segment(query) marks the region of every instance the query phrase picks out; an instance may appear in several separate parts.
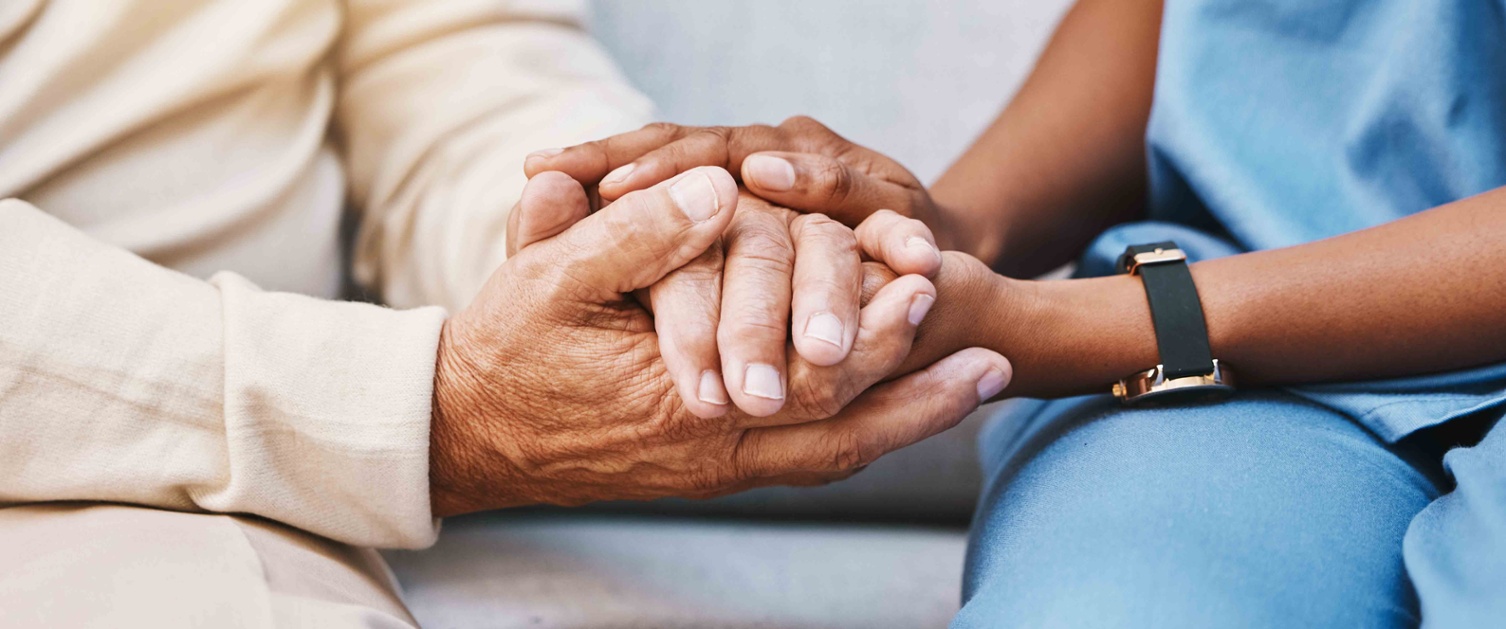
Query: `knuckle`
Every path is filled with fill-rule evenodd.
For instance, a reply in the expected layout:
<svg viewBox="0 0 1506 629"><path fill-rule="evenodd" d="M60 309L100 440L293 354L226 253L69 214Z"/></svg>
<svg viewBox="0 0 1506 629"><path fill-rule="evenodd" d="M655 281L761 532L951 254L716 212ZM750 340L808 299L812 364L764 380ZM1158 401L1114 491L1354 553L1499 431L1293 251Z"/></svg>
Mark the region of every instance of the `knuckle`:
<svg viewBox="0 0 1506 629"><path fill-rule="evenodd" d="M571 151L580 150L605 157L609 152L608 142L604 139L599 139L586 142L582 144L566 149Z"/></svg>
<svg viewBox="0 0 1506 629"><path fill-rule="evenodd" d="M710 364L717 359L716 322L703 315L687 319L676 317L672 328L660 330L661 343L669 346L665 353L679 353L681 364ZM692 310L704 308L704 304L691 304L687 309ZM678 304L669 304L665 307L672 307Z"/></svg>
<svg viewBox="0 0 1506 629"><path fill-rule="evenodd" d="M782 313L766 308L747 307L733 309L723 314L722 325L718 328L716 336L718 347L734 355L742 349L745 353L750 348L776 345L783 346L788 328Z"/></svg>
<svg viewBox="0 0 1506 629"><path fill-rule="evenodd" d="M684 144L694 144L699 152L703 153L707 163L715 165L725 165L729 160L729 144L731 140L732 129L726 127L710 127L699 131L692 139Z"/></svg>
<svg viewBox="0 0 1506 629"><path fill-rule="evenodd" d="M896 218L893 222L886 226L880 235L886 240L889 245L900 247L905 247L910 239L916 237L924 238L929 240L933 235L929 228L923 223L918 220L910 218Z"/></svg>
<svg viewBox="0 0 1506 629"><path fill-rule="evenodd" d="M797 379L791 386L790 395L796 407L806 415L819 419L827 419L836 415L845 407L847 401L839 384L833 380L813 375Z"/></svg>
<svg viewBox="0 0 1506 629"><path fill-rule="evenodd" d="M741 127L733 127L728 130L727 136L729 140L737 141L747 139L766 138L774 136L777 132L777 128L764 124L754 124Z"/></svg>
<svg viewBox="0 0 1506 629"><path fill-rule="evenodd" d="M896 222L896 229L909 233L929 233L929 228L920 220L909 215L902 215Z"/></svg>
<svg viewBox="0 0 1506 629"><path fill-rule="evenodd" d="M801 228L802 240L820 247L824 250L836 255L857 257L859 250L858 241L853 231L840 223L824 215L802 215L801 219L809 219Z"/></svg>
<svg viewBox="0 0 1506 629"><path fill-rule="evenodd" d="M884 208L876 211L871 214L869 220L873 221L876 227L886 226L906 217L892 209L888 208Z"/></svg>
<svg viewBox="0 0 1506 629"><path fill-rule="evenodd" d="M716 303L719 297L722 274L722 261L720 249L713 246L694 260L684 266L671 271L657 284L652 288L656 293L679 299L698 297L710 303Z"/></svg>
<svg viewBox="0 0 1506 629"><path fill-rule="evenodd" d="M823 161L816 171L815 176L818 184L825 196L825 201L829 203L837 203L845 200L851 195L855 187L855 182L851 172L844 165L834 161Z"/></svg>
<svg viewBox="0 0 1506 629"><path fill-rule="evenodd" d="M807 230L819 233L825 232L835 234L850 233L850 230L835 220L823 214L800 214L792 221L792 226L798 225L802 231Z"/></svg>
<svg viewBox="0 0 1506 629"><path fill-rule="evenodd" d="M739 229L735 236L728 256L729 260L735 259L737 264L745 264L759 268L780 271L787 271L792 267L794 255L792 244L786 231L774 225L764 224L748 224Z"/></svg>
<svg viewBox="0 0 1506 629"><path fill-rule="evenodd" d="M913 219L907 219L907 227L901 231L908 237L920 237L934 242L934 234L929 227L919 220Z"/></svg>
<svg viewBox="0 0 1506 629"><path fill-rule="evenodd" d="M769 277L782 277L782 283L788 283L788 278L793 268L793 254L787 251L784 245L777 248L767 247L749 248L736 254L736 265L741 273L756 273Z"/></svg>
<svg viewBox="0 0 1506 629"><path fill-rule="evenodd" d="M830 471L854 471L871 463L870 454L861 436L857 433L850 431L842 431L832 438L829 465Z"/></svg>
<svg viewBox="0 0 1506 629"><path fill-rule="evenodd" d="M597 169L609 169L612 152L609 139L593 140L568 149L566 149L576 155L581 155L594 164Z"/></svg>
<svg viewBox="0 0 1506 629"><path fill-rule="evenodd" d="M680 132L683 128L682 126L674 123L664 122L652 122L642 127L643 130L666 136L672 136Z"/></svg>
<svg viewBox="0 0 1506 629"><path fill-rule="evenodd" d="M800 131L807 131L818 130L823 131L828 130L826 126L808 115L795 115L784 120L779 126L793 130Z"/></svg>
<svg viewBox="0 0 1506 629"><path fill-rule="evenodd" d="M667 145L654 153L655 157L663 158L667 157L670 164L678 171L688 170L691 164L697 162L698 149L687 142L682 140Z"/></svg>
<svg viewBox="0 0 1506 629"><path fill-rule="evenodd" d="M891 209L883 208L872 212L856 226L855 231L859 237L864 239L871 243L878 243L883 241L884 237L892 233L897 222L905 218Z"/></svg>
<svg viewBox="0 0 1506 629"><path fill-rule="evenodd" d="M763 465L768 464L761 455L766 454L758 449L758 441L749 437L746 432L739 433L732 447L723 471L727 478L733 483L745 483L759 479L765 472L757 462L764 461Z"/></svg>

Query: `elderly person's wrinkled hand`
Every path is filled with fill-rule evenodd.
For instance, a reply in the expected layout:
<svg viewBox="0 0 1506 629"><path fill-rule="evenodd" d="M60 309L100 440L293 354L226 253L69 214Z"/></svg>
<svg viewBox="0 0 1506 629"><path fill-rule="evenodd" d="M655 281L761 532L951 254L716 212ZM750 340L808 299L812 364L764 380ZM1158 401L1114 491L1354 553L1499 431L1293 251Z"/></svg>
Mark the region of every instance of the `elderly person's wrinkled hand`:
<svg viewBox="0 0 1506 629"><path fill-rule="evenodd" d="M593 215L583 186L563 174L545 173L532 178L517 209L515 255L496 271L475 301L445 324L436 373L431 458L431 499L437 516L528 504L577 504L606 499L648 499L667 496L708 497L768 484L813 484L845 477L883 454L949 428L1006 384L1011 369L1005 358L985 349L963 349L917 373L879 385L908 355L915 328L910 314L918 296L934 297L934 287L921 275L904 275L884 285L858 313L850 351L838 365L820 365L792 352L780 366L788 379L788 402L772 414L731 409L719 417L701 417L676 392L677 381L661 356L655 318L632 294L655 285L715 249L741 211L735 180L720 168L696 168L652 187L625 195Z"/></svg>
<svg viewBox="0 0 1506 629"><path fill-rule="evenodd" d="M803 214L744 191L739 208L720 244L654 285L641 300L654 314L663 357L690 412L706 418L721 416L733 404L744 412L765 417L781 410L789 391L785 367L787 344L805 360L821 366L839 365L850 354L857 334L865 261L877 261L896 273L935 277L943 260L930 229L924 223L889 212L876 213L850 227L821 214ZM919 324L934 302L933 295L922 294L910 306L911 322ZM515 215L508 233L517 234L530 230ZM539 219L556 226L570 217L554 215ZM595 197L608 203L622 194Z"/></svg>

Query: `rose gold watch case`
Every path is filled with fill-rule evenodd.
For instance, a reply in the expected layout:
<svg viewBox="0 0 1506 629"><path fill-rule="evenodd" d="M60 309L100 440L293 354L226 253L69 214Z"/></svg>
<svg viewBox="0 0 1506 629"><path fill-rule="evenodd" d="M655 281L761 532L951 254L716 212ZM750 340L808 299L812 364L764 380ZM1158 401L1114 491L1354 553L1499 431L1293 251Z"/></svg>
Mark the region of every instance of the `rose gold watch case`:
<svg viewBox="0 0 1506 629"><path fill-rule="evenodd" d="M1127 405L1137 405L1159 403L1205 401L1227 398L1234 392L1234 378L1229 369L1214 358L1212 374L1166 379L1162 365L1130 375L1111 386L1113 395Z"/></svg>

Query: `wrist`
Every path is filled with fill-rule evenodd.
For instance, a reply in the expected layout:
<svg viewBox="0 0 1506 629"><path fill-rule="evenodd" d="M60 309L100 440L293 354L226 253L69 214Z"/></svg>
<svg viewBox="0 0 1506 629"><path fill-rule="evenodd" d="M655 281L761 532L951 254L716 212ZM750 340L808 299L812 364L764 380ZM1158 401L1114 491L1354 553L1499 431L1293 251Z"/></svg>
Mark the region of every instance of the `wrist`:
<svg viewBox="0 0 1506 629"><path fill-rule="evenodd" d="M465 419L464 368L452 345L452 321L447 319L442 329L438 348L433 388L433 405L430 430L430 494L431 506L435 517L446 517L472 511L464 486L470 457L463 446L466 442L460 427L470 423Z"/></svg>
<svg viewBox="0 0 1506 629"><path fill-rule="evenodd" d="M992 310L1010 313L988 329L987 346L1000 351L1013 362L1016 375L1004 394L1011 397L1054 397L1107 392L1113 382L1133 372L1154 366L1158 360L1156 342L1143 287L1137 277L1119 276L1064 280L1017 280L997 275L1004 290L995 291L996 299L1009 299L1012 304L997 304Z"/></svg>
<svg viewBox="0 0 1506 629"><path fill-rule="evenodd" d="M933 229L943 250L954 250L966 253L984 263L988 268L993 268L1004 251L1004 238L998 217L984 212L971 211L962 206L937 202L936 207L938 219Z"/></svg>
<svg viewBox="0 0 1506 629"><path fill-rule="evenodd" d="M518 501L498 491L499 487L519 488L520 478L501 479L516 467L502 465L506 457L495 455L493 430L500 420L500 411L482 395L488 389L486 380L477 376L478 370L459 348L465 344L456 341L456 330L450 319L443 326L437 351L430 433L430 500L434 517L445 517L513 505Z"/></svg>

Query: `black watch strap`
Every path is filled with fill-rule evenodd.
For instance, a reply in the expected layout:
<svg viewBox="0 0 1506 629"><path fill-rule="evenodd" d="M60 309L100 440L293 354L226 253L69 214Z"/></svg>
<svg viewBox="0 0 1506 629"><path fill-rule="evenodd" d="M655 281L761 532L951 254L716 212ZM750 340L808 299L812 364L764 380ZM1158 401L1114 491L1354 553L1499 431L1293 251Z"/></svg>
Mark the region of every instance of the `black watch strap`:
<svg viewBox="0 0 1506 629"><path fill-rule="evenodd" d="M1184 256L1175 242L1167 242L1130 246L1119 260L1119 271L1140 275L1147 294L1164 377L1170 379L1213 374L1215 370L1205 320L1197 290Z"/></svg>

